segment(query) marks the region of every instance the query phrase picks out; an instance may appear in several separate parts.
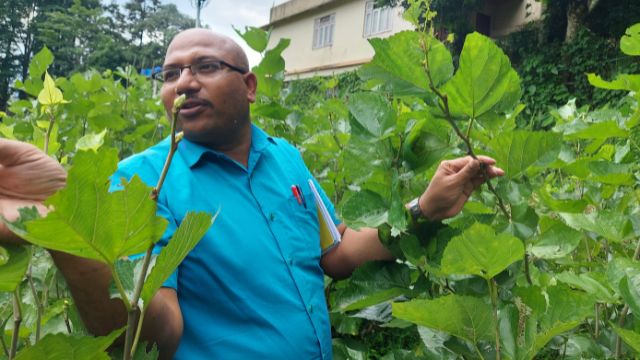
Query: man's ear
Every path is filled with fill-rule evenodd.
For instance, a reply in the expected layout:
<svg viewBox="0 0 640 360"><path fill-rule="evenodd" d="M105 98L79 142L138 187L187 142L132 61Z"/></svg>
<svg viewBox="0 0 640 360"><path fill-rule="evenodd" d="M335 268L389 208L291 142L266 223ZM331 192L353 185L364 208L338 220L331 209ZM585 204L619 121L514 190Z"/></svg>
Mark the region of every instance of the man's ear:
<svg viewBox="0 0 640 360"><path fill-rule="evenodd" d="M244 75L244 81L247 87L247 98L250 103L254 103L256 99L257 82L257 78L255 74L251 72L249 72Z"/></svg>

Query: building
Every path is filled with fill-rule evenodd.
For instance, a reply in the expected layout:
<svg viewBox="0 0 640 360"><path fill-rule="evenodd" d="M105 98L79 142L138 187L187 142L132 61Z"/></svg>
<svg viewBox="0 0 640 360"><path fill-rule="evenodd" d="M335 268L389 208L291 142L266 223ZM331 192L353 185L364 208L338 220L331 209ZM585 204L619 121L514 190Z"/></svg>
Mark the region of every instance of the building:
<svg viewBox="0 0 640 360"><path fill-rule="evenodd" d="M281 38L291 38L291 44L283 53L286 65L286 80L315 76L325 76L354 69L372 59L374 52L367 40L372 37L387 37L404 30L409 30L413 27L402 18L403 7L377 7L374 0L291 0L271 8L269 24L265 25L265 29L272 29L270 46L274 46ZM484 9L472 19L478 31L493 37L499 37L515 30L528 21L539 18L542 12L541 3L534 0L486 0Z"/></svg>

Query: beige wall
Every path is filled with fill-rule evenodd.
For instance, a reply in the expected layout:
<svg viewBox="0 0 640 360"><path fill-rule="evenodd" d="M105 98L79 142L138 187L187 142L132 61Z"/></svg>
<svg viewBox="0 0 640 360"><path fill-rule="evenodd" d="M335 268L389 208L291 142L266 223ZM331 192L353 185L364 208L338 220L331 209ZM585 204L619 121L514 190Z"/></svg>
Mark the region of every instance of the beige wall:
<svg viewBox="0 0 640 360"><path fill-rule="evenodd" d="M488 0L485 5L484 13L491 16L491 37L495 38L504 36L511 32L518 30L526 23L540 18L542 13L542 2L533 0Z"/></svg>
<svg viewBox="0 0 640 360"><path fill-rule="evenodd" d="M286 63L287 79L306 77L317 75L331 75L332 73L352 69L358 65L367 62L373 57L374 53L366 38L363 37L365 9L366 0L353 0L351 1L338 1L327 6L299 15L278 23L273 29L269 46L274 46L282 36L291 39L290 46L282 53ZM314 19L335 13L335 24L332 46L312 50L314 25ZM401 18L401 8L396 8L392 17L392 30L374 36L379 37L385 37L402 30L411 28L410 24Z"/></svg>

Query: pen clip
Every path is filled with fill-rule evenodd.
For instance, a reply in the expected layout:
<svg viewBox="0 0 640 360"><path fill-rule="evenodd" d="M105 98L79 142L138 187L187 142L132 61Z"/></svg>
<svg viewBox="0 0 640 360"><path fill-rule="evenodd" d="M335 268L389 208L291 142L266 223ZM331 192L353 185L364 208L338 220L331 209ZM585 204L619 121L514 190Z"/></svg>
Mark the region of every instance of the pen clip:
<svg viewBox="0 0 640 360"><path fill-rule="evenodd" d="M306 200L303 194L302 190L299 185L295 185L295 186L297 190L303 206L306 210L307 206Z"/></svg>

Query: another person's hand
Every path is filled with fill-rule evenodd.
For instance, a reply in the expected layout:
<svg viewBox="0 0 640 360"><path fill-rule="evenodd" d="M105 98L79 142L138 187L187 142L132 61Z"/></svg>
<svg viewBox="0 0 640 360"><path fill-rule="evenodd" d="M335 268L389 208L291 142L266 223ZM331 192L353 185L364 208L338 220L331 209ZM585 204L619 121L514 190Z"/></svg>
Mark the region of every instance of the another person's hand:
<svg viewBox="0 0 640 360"><path fill-rule="evenodd" d="M466 157L444 161L439 166L432 180L426 190L421 196L419 200L419 204L425 218L433 221L437 221L452 217L458 214L462 209L465 203L471 195L473 191L485 181L481 167L482 163L486 169L487 175L491 178L504 175L504 170L494 166L495 160L489 157L481 156L476 160L469 156Z"/></svg>
<svg viewBox="0 0 640 360"><path fill-rule="evenodd" d="M44 216L46 209L41 202L66 185L66 173L61 165L34 146L26 143L4 139L0 139L0 214L10 221L15 220L18 216L18 208L36 206ZM0 223L0 241L5 240L18 243L19 239L6 228L4 224Z"/></svg>

